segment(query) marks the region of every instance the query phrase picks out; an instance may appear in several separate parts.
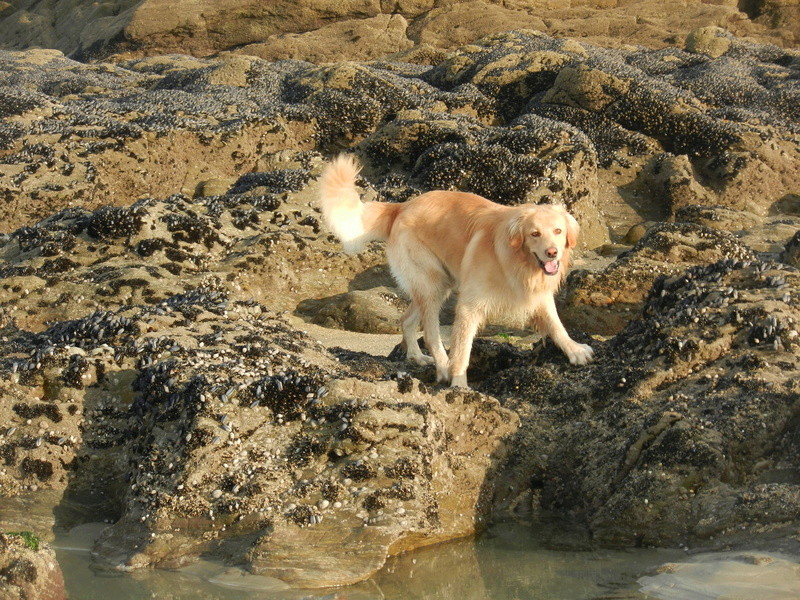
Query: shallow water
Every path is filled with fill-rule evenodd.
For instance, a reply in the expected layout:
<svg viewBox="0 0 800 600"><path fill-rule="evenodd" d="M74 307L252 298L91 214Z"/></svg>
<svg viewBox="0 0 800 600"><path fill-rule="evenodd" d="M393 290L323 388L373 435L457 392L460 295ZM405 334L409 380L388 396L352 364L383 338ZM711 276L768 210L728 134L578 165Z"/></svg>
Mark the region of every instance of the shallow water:
<svg viewBox="0 0 800 600"><path fill-rule="evenodd" d="M757 552L689 554L679 549L618 549L556 550L548 546L548 540L556 540L562 547L587 548L584 536L560 525L534 526L507 523L495 525L478 539L466 539L419 550L389 560L384 568L368 581L350 587L324 590L293 590L277 579L253 575L206 560L179 571L143 570L127 573L99 569L92 563L90 551L98 535L108 525L88 522L66 532L57 528L53 544L64 574L70 600L132 600L157 598L161 600L509 600L763 600L797 600L800 596L800 557ZM0 530L33 530L50 539L55 505L63 522L79 522L87 516L81 505L73 506L52 492L40 492L29 497L17 497L0 503Z"/></svg>
<svg viewBox="0 0 800 600"><path fill-rule="evenodd" d="M656 594L644 594L639 579L653 575L660 565L688 560L684 551L659 549L569 551L550 550L543 547L539 529L515 525L498 525L478 540L463 540L424 549L391 559L383 570L367 582L345 588L322 590L292 590L277 580L253 575L205 561L179 571L148 570L131 573L110 572L93 568L89 551L92 542L105 525L87 524L73 529L69 534L57 536L53 543L64 572L70 600L125 600L157 598L167 600L191 599L344 600L526 600L555 600L689 598L713 598L718 596L692 595L663 595L659 581L643 580Z"/></svg>

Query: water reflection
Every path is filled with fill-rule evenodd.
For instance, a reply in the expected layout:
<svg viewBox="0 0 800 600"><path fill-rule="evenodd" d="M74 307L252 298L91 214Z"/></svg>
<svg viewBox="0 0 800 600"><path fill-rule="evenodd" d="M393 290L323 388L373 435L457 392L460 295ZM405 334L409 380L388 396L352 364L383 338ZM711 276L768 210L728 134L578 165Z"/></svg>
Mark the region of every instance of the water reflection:
<svg viewBox="0 0 800 600"><path fill-rule="evenodd" d="M345 588L312 591L292 589L276 579L251 574L204 560L180 571L144 570L127 573L99 570L92 566L89 548L105 525L87 524L73 529L69 534L57 536L54 544L64 572L70 598L81 600L107 599L130 600L157 598L165 600L224 600L228 599L297 600L513 600L533 599L584 600L599 598L647 598L639 591L635 580L658 565L685 556L679 551L655 550L617 551L555 551L542 548L539 531L517 525L499 525L479 540L463 540L427 548L388 560L385 568L369 581Z"/></svg>
<svg viewBox="0 0 800 600"><path fill-rule="evenodd" d="M179 571L143 570L125 573L98 568L92 561L90 549L106 525L94 522L73 527L68 533L55 525L67 522L62 518L54 519L53 508L61 499L43 493L0 501L0 528L7 530L31 530L50 540L54 529L57 533L52 543L62 566L70 600L133 600L157 598L161 600L557 600L710 600L727 599L796 600L800 595L800 567L796 557L758 553L720 553L689 556L681 550L649 549L625 550L593 549L580 532L574 533L564 524L529 527L516 524L498 524L477 540L467 539L431 547L390 559L384 568L368 581L344 588L321 590L295 590L278 580L203 560Z"/></svg>

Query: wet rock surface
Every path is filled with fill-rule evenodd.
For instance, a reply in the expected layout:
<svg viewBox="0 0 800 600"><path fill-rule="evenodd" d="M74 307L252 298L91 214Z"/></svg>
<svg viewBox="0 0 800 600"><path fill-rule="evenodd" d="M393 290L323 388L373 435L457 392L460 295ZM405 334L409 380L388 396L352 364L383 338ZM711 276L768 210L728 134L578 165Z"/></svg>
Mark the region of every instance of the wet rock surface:
<svg viewBox="0 0 800 600"><path fill-rule="evenodd" d="M555 516L583 533L586 543L707 546L776 538L792 550L800 520L797 423L798 281L798 53L710 28L666 47L605 46L528 30L491 35L471 44L441 41L444 6L411 33L428 44L388 58L321 65L294 59L271 61L248 54L119 56L115 62L79 63L54 50L0 51L0 394L0 497L55 493L55 525L73 525L76 505L113 524L94 548L99 562L119 568L175 567L204 554L301 586L341 585L368 578L393 554L479 531L493 518ZM550 343L516 338L516 329L476 342L470 375L475 391L436 387L432 369L405 365L400 347L385 356L340 342L324 346L302 330L323 327L371 334L393 332L406 302L387 273L380 244L350 258L320 225L315 183L326 157L351 148L366 165L358 182L366 198L400 202L430 188L459 188L508 204L555 201L567 204L582 226L581 248L559 309L573 336L597 348L595 364L573 368ZM403 3L409 21L431 8L423 3ZM300 30L286 49L311 43ZM508 9L495 6L492 18L502 23ZM459 3L466 16L484 3ZM624 30L625 19L596 25ZM377 4L362 9L378 20Z"/></svg>

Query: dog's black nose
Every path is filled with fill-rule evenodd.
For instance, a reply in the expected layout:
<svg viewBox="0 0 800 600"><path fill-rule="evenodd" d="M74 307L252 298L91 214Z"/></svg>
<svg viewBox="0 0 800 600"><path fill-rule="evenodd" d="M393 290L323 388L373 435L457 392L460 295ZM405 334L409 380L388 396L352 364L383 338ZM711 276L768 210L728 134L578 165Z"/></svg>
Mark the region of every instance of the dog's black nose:
<svg viewBox="0 0 800 600"><path fill-rule="evenodd" d="M545 252L548 258L554 258L558 255L558 251L556 247L551 247L545 250Z"/></svg>

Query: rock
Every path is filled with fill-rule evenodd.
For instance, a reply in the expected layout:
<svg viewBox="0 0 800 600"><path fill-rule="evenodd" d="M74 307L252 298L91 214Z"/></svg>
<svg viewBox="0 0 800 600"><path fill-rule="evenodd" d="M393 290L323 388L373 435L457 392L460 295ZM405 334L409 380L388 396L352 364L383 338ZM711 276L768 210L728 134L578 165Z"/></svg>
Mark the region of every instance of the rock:
<svg viewBox="0 0 800 600"><path fill-rule="evenodd" d="M62 572L56 560L55 553L50 546L43 542L30 532L12 533L0 533L0 598L10 600L18 598L34 598L42 600L63 600L67 597Z"/></svg>
<svg viewBox="0 0 800 600"><path fill-rule="evenodd" d="M333 20L376 17L381 11L377 1L352 0L323 6L317 2L307 0L300 2L283 2L266 8L257 2L230 4L207 2L200 6L194 3L191 8L172 6L168 8L158 2L145 1L139 4L124 27L124 41L110 46L116 51L139 47L158 48L159 53L179 52L202 55L266 40L272 35L303 32L317 29ZM231 10L235 10L235 18L231 18ZM89 49L83 49L83 53L87 55Z"/></svg>
<svg viewBox="0 0 800 600"><path fill-rule="evenodd" d="M755 258L753 251L729 233L690 223L662 224L651 227L631 250L622 254L604 270L597 272L575 271L568 276L565 304L561 310L574 326L585 331L605 334L619 332L628 322L632 315L640 311L653 283L660 275L676 275L692 265L706 265L723 259L736 260L751 260Z"/></svg>
<svg viewBox="0 0 800 600"><path fill-rule="evenodd" d="M650 188L656 195L662 198L666 205L673 214L677 212L682 208L693 205L707 205L713 203L713 193L707 190L699 183L697 174L687 155L676 156L669 154L663 154L655 157L643 172Z"/></svg>
<svg viewBox="0 0 800 600"><path fill-rule="evenodd" d="M156 305L123 308L57 324L34 336L6 330L6 355L24 352L29 358L15 361L15 377L5 383L5 393L20 400L1 414L6 422L20 423L13 432L4 429L0 449L5 461L4 474L23 488L38 486L63 490L67 498L87 496L102 472L104 490L95 514L123 506L95 549L104 560L125 568L181 565L216 547L220 556L301 586L343 585L371 576L390 555L423 545L470 535L489 522L492 470L506 452L503 441L516 427L516 416L489 398L473 392L442 390L433 393L407 375L390 382L359 379L318 344L251 302L229 302L225 294L208 288L170 297ZM86 464L77 473L67 469L70 464ZM126 457L141 456L133 467ZM50 432L39 432L42 418ZM89 406L86 395L99 399Z"/></svg>
<svg viewBox="0 0 800 600"><path fill-rule="evenodd" d="M4 55L4 72L26 86L9 88L3 111L13 117L0 133L4 148L2 193L26 201L5 203L2 215L8 231L70 205L92 209L128 197L166 197L178 191L192 196L202 181L231 179L249 171L268 168L263 158L288 148L328 151L361 143L373 173L384 176L387 166L407 168L406 180L375 181L378 190L400 200L431 186L461 186L504 202L561 200L574 209L584 229L584 242L590 249L611 241L597 200L598 188L637 186L668 206L711 202L765 214L790 191L800 174L790 157L795 145L780 125L796 114L789 53L736 40L733 54L715 62L679 51L611 51L531 32L495 34L476 45L464 46L435 67L387 61L365 66L349 62L320 68L294 60L272 63L228 54L212 60L171 57L136 59L89 71L51 51ZM758 83L752 74L769 66L769 75ZM101 120L91 129L80 124L87 119ZM22 67L30 61L41 63L35 70ZM627 180L611 171L626 168ZM454 168L463 164L470 168L462 175ZM72 118L58 118L65 110Z"/></svg>
<svg viewBox="0 0 800 600"><path fill-rule="evenodd" d="M23 324L40 329L46 321L80 317L98 308L108 309L131 304L160 302L177 292L191 290L208 283L210 271L241 299L262 296L272 298L272 306L283 296L282 309L294 308L299 300L293 301L283 294L294 286L317 287L320 294L336 290L320 276L320 265L329 270L338 260L323 262L324 247L333 248L333 241L310 245L283 231L291 223L305 223L298 228L316 238L319 226L311 210L283 208L276 195L232 195L233 203L226 206L213 196L194 199L179 195L163 201L145 200L129 208L103 207L92 213L78 210L64 212L41 224L15 232L0 249L5 267L0 273L5 288L0 289L0 306L4 306ZM376 251L347 261L354 274L375 263L383 254ZM296 184L274 178L273 190ZM298 171L277 171L290 177L305 177ZM309 263L304 262L313 254L318 256ZM344 281L339 291L347 289ZM276 257L266 261L264 255ZM263 179L254 183L270 183Z"/></svg>
<svg viewBox="0 0 800 600"><path fill-rule="evenodd" d="M484 380L481 389L501 398L505 406L520 410L520 436L503 474L520 482L515 490L533 493L535 508L577 516L589 529L593 540L614 544L659 545L685 544L716 547L738 542L753 544L753 534L786 536L800 514L800 499L791 421L799 399L795 373L800 349L799 315L795 298L799 273L777 263L727 260L707 266L692 268L680 275L659 278L648 296L642 318L632 321L623 331L596 350L597 362L583 370L571 369L550 343L510 368ZM529 407L532 397L548 399Z"/></svg>
<svg viewBox="0 0 800 600"><path fill-rule="evenodd" d="M638 243L645 234L650 226L654 225L654 223L638 223L634 225L629 229L624 238L625 243L631 245Z"/></svg>
<svg viewBox="0 0 800 600"><path fill-rule="evenodd" d="M713 26L699 29L692 32L687 37L685 46L687 51L697 53L705 54L713 58L718 58L727 52L731 46L731 37L729 33L722 28Z"/></svg>
<svg viewBox="0 0 800 600"><path fill-rule="evenodd" d="M107 58L112 53L128 58L180 52L200 56L247 47L273 59L287 54L278 44L283 40L297 51L304 49L321 62L343 59L357 60L382 51L394 52L395 40L402 45L429 43L444 49L471 42L483 36L522 27L533 28L558 37L581 38L599 45L618 48L632 43L656 49L682 42L686 31L697 31L710 26L728 29L732 34L791 47L797 40L794 0L767 0L749 11L755 22L738 10L735 2L687 1L680 11L665 11L657 0L645 0L634 3L584 2L566 6L562 3L484 1L437 3L432 0L405 0L397 2L355 0L334 4L309 0L272 3L268 9L256 2L222 3L180 1L167 7L156 1L117 0L99 5L81 0L65 2L22 0L0 11L0 36L5 48L54 47L79 60ZM356 44L323 43L344 22L346 30L366 33ZM379 31L382 20L390 20L393 30L389 36ZM714 31L701 38L720 45ZM398 25L401 18L411 23L408 31Z"/></svg>
<svg viewBox="0 0 800 600"><path fill-rule="evenodd" d="M317 63L347 60L368 60L378 58L410 48L414 44L406 37L407 21L401 14L383 14L366 19L339 21L305 33L273 35L262 42L248 44L236 50L237 53L257 56L266 60L298 59Z"/></svg>
<svg viewBox="0 0 800 600"><path fill-rule="evenodd" d="M203 372L203 380L216 371L216 389L200 387L197 374L176 372L174 361L155 363L149 373L176 381L166 392L153 385L134 409L144 425L137 446L152 436L170 438L157 446L174 448L169 457L152 445L151 453L133 477L122 518L101 538L95 551L105 560L130 567L181 565L215 545L223 555L249 563L252 569L302 587L345 585L371 576L388 556L417 546L471 534L487 520L490 505L481 499L481 484L504 453L501 439L514 430L515 417L488 398L444 392L433 395L417 389L411 378L394 382L370 382L332 378L319 368L326 363L317 359L300 371L285 369L286 375L267 376L248 360L241 375L224 383L225 361ZM449 435L467 412L476 436ZM186 429L182 415L186 411L197 412L193 425ZM271 354L270 368L280 369L279 355ZM320 508L324 501L341 503L339 508ZM152 376L143 373L139 380L145 384Z"/></svg>
<svg viewBox="0 0 800 600"><path fill-rule="evenodd" d="M358 290L323 299L302 301L298 306L297 313L314 323L326 327L366 333L396 333L400 331L399 325L401 317L408 305L408 301L399 297L397 291L383 287L379 287L366 290Z"/></svg>
<svg viewBox="0 0 800 600"><path fill-rule="evenodd" d="M272 62L244 54L139 56L185 39L176 22L195 32L197 49L234 35L260 43L276 32L232 31L259 11L242 4L243 20L212 31L178 5L158 24L161 6L137 4L138 50L117 35L115 62L79 63L54 50L0 51L0 386L0 488L5 497L43 496L114 522L95 550L120 568L182 565L205 553L302 586L346 583L370 577L392 554L479 531L495 511L518 519L554 513L605 544L735 543L761 534L782 536L799 522L794 423L798 341L795 261L798 89L796 52L730 35L730 48L718 58L679 49L683 37L665 32L662 5L638 19L612 7L595 23L592 5L561 10L547 30L642 32L658 48L557 38L531 30L498 33L445 52L430 45L370 61L318 65L293 59ZM358 183L366 200L403 201L433 187L475 191L502 203L563 201L580 221L583 242L560 309L574 337L597 348L596 364L575 369L551 343L514 335L476 340L470 374L478 391L452 391L436 386L428 367L408 368L398 348L387 356L335 341L328 350L279 315L286 310L348 328L395 328L398 312L380 243L350 258L319 222L317 179L324 160L344 149L356 153L365 165ZM432 3L371 3L337 5L332 20L361 18L413 28ZM689 2L677 19L686 24L705 9L730 31L746 31L750 24L735 9ZM14 5L18 24L24 15L40 30L67 22L43 3ZM297 21L319 19L318 5L301 4ZM437 5L431 27L447 12L480 7ZM273 6L278 24L289 4ZM299 23L294 40L311 40ZM531 8L513 3L494 13Z"/></svg>
<svg viewBox="0 0 800 600"><path fill-rule="evenodd" d="M800 8L794 0L762 0L756 4L756 17L755 21L763 23L770 27L779 28L792 33L796 40L800 33Z"/></svg>
<svg viewBox="0 0 800 600"><path fill-rule="evenodd" d="M710 205L686 205L675 212L675 219L679 222L689 222L708 227L734 233L749 229L754 229L760 226L762 221L758 216L750 212L733 210L727 207Z"/></svg>
<svg viewBox="0 0 800 600"><path fill-rule="evenodd" d="M362 152L377 164L411 167L411 180L420 182L419 189L456 189L474 192L504 204L547 201L564 203L583 226L579 243L584 247L595 247L607 239L596 204L595 157L588 141L577 131L565 131L546 120L531 116L520 120L511 129L487 128L466 116L447 118L441 115L415 111L404 111L392 122L361 142ZM543 147L548 149L544 154L536 151ZM388 183L397 184L396 175Z"/></svg>
<svg viewBox="0 0 800 600"><path fill-rule="evenodd" d="M561 69L552 86L545 94L542 100L546 103L567 105L595 112L600 112L621 96L629 92L630 83L603 72L582 65L576 68L568 67Z"/></svg>
<svg viewBox="0 0 800 600"><path fill-rule="evenodd" d="M221 196L226 194L233 186L237 180L233 178L229 178L225 179L212 179L199 182L197 185L194 196L199 198L213 196Z"/></svg>
<svg viewBox="0 0 800 600"><path fill-rule="evenodd" d="M800 231L798 231L786 245L781 255L781 261L794 267L800 267Z"/></svg>
<svg viewBox="0 0 800 600"><path fill-rule="evenodd" d="M546 30L546 24L540 17L525 11L509 8L481 0L454 3L448 6L436 7L417 19L409 29L408 35L414 42L423 43L442 48L452 48L469 43L493 33L517 29Z"/></svg>
<svg viewBox="0 0 800 600"><path fill-rule="evenodd" d="M711 594L721 597L745 597L755 587L777 597L791 597L800 594L799 574L796 563L780 555L758 552L742 553L713 553L694 556L682 562L670 563L660 566L657 573L640 578L638 582L643 592L657 598L669 598L676 588L691 594Z"/></svg>

